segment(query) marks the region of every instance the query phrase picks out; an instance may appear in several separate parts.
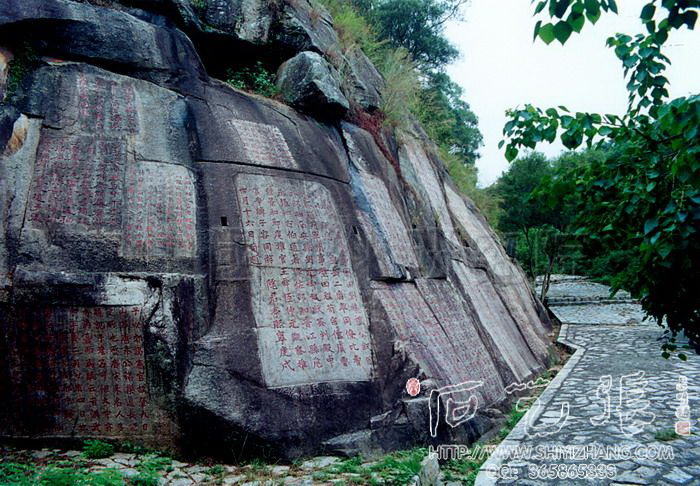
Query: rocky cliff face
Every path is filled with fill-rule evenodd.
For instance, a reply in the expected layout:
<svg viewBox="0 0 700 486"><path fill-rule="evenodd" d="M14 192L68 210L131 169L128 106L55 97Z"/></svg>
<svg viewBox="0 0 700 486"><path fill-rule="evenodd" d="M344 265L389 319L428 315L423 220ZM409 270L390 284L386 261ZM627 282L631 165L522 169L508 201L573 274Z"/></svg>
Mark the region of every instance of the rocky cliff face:
<svg viewBox="0 0 700 486"><path fill-rule="evenodd" d="M472 439L490 428L488 409L506 400L505 385L530 378L547 363L549 323L519 270L510 260L473 204L458 193L421 129L370 133L342 118L349 105L371 111L378 107L383 80L361 52L328 56L339 51L330 16L303 1L217 0L142 0L84 3L62 0L11 0L0 3L0 79L5 100L0 109L0 360L0 437L44 438L96 437L134 440L196 452L257 451L264 447L288 457L319 451L372 453L426 440ZM279 78L284 97L307 115L283 103L238 91L206 74L220 72L229 57L233 63L262 59L282 65ZM451 396L479 405L475 418L453 429L430 414L431 390L477 380L481 386ZM413 398L404 390L407 379L420 378L422 392Z"/></svg>

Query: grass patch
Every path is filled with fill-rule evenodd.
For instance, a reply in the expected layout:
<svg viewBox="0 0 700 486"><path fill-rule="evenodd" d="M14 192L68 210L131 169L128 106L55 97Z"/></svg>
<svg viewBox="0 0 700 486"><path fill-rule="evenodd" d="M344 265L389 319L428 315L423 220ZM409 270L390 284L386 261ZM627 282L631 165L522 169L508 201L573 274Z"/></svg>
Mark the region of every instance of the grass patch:
<svg viewBox="0 0 700 486"><path fill-rule="evenodd" d="M100 459L109 457L115 453L115 447L111 444L98 440L85 440L83 447L83 456L89 459Z"/></svg>
<svg viewBox="0 0 700 486"><path fill-rule="evenodd" d="M13 462L5 463L0 463L0 484L22 486L75 486L80 485L103 486L121 486L125 485L123 476L115 469L106 469L92 473L78 463L63 461L49 464L45 467L39 468L31 464L25 464Z"/></svg>
<svg viewBox="0 0 700 486"><path fill-rule="evenodd" d="M334 473L338 474L349 473L359 473L361 469L362 460L362 456L356 456L351 458L344 460L327 468L328 471Z"/></svg>
<svg viewBox="0 0 700 486"><path fill-rule="evenodd" d="M663 430L659 430L655 432L654 437L655 440L664 442L674 440L679 438L674 429L665 429Z"/></svg>
<svg viewBox="0 0 700 486"><path fill-rule="evenodd" d="M172 459L156 452L140 456L138 465L134 466L138 473L134 476L126 478L118 468L107 468L94 471L89 470L93 460L111 456L115 450L114 445L98 440L85 440L82 454L71 458L56 457L55 455L41 459L36 459L29 454L30 451L12 451L0 458L0 485L37 486L156 486L161 483L163 474L173 471Z"/></svg>
<svg viewBox="0 0 700 486"><path fill-rule="evenodd" d="M8 484L27 485L32 484L31 479L35 478L37 474L36 468L32 465L13 462L7 463L0 463L0 484Z"/></svg>
<svg viewBox="0 0 700 486"><path fill-rule="evenodd" d="M229 69L226 74L226 82L233 87L241 90L253 92L263 96L270 97L277 95L279 91L276 85L276 75L270 71L259 61L254 66L246 67L237 70Z"/></svg>
<svg viewBox="0 0 700 486"><path fill-rule="evenodd" d="M203 472L210 477L212 482L215 484L222 484L224 477L226 473L226 469L221 465L216 464Z"/></svg>
<svg viewBox="0 0 700 486"><path fill-rule="evenodd" d="M263 478L269 478L272 476L271 471L271 465L263 459L259 458L255 458L250 461L246 467L244 473L246 481L250 481L259 480Z"/></svg>
<svg viewBox="0 0 700 486"><path fill-rule="evenodd" d="M116 448L119 452L135 454L136 455L154 454L158 452L155 449L147 447L127 441L117 444Z"/></svg>
<svg viewBox="0 0 700 486"><path fill-rule="evenodd" d="M421 463L427 454L427 448L416 448L409 450L395 452L385 456L378 461L367 465L363 465L361 456L356 456L332 465L314 473L313 478L319 481L331 480L334 476L343 475L342 479L350 484L379 485L400 485L409 484L412 477L420 473Z"/></svg>
<svg viewBox="0 0 700 486"><path fill-rule="evenodd" d="M18 92L24 79L39 63L39 59L31 45L26 42L14 50L13 54L13 58L8 65L8 71L5 92L5 100L12 100Z"/></svg>
<svg viewBox="0 0 700 486"><path fill-rule="evenodd" d="M428 452L426 448L417 448L406 451L400 451L386 456L368 469L375 473L387 484L408 484L412 477L420 473L421 467L421 463L426 456Z"/></svg>

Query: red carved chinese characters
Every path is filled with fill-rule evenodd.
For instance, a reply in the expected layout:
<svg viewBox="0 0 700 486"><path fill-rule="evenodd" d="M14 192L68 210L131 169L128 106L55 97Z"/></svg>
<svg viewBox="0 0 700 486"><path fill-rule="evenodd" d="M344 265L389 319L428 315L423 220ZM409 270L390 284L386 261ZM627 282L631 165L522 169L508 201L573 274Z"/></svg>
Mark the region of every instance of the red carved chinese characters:
<svg viewBox="0 0 700 486"><path fill-rule="evenodd" d="M390 248L396 262L410 266L417 266L416 257L404 223L392 202L383 180L361 170L360 175L364 193L367 198L385 237L386 242Z"/></svg>
<svg viewBox="0 0 700 486"><path fill-rule="evenodd" d="M77 78L77 115L78 135L57 135L43 129L35 165L33 181L29 204L28 220L40 223L79 224L94 229L117 229L121 226L124 174L126 163L126 136L137 131L138 123L135 101L135 91L130 81L118 82L98 76L87 76L81 73Z"/></svg>
<svg viewBox="0 0 700 486"><path fill-rule="evenodd" d="M475 319L466 311L465 304L456 290L447 280L429 279L416 279L416 283L421 295L441 325L447 340L455 351L452 353L445 352L443 357L449 361L446 367L454 375L449 377L452 385L466 380L473 381L480 381L484 383L479 392L490 402L496 402L504 397L504 385L500 378L494 363L477 331Z"/></svg>
<svg viewBox="0 0 700 486"><path fill-rule="evenodd" d="M78 118L81 130L87 133L103 134L109 136L118 136L138 132L138 120L135 105L135 91L133 85L130 81L117 81L98 76L88 76L80 74L77 81L78 87Z"/></svg>
<svg viewBox="0 0 700 486"><path fill-rule="evenodd" d="M238 176L237 191L249 261L251 267L254 309L258 328L262 364L268 386L279 386L330 381L362 381L370 379L372 365L371 350L367 319L356 279L351 266L345 233L329 193L321 184L311 182L274 177L243 174Z"/></svg>
<svg viewBox="0 0 700 486"><path fill-rule="evenodd" d="M27 405L32 411L16 410L31 417L36 434L46 436L137 437L171 437L174 432L173 426L164 413L151 403L149 397L140 306L125 307L90 307L49 308L29 311L18 320L17 326L7 330L12 357L18 365L13 400L8 405L16 407L23 400L29 398Z"/></svg>
<svg viewBox="0 0 700 486"><path fill-rule="evenodd" d="M125 145L120 141L96 140L91 137L60 137L44 135L40 142L34 170L34 178L29 203L28 220L42 223L81 224L89 227L100 228L104 227L119 228L121 221L123 173L125 161Z"/></svg>
<svg viewBox="0 0 700 486"><path fill-rule="evenodd" d="M193 177L185 167L175 165L150 162L131 165L127 172L127 219L124 226L123 253L130 256L149 257L193 257L196 249L196 234L195 230L196 206Z"/></svg>
<svg viewBox="0 0 700 486"><path fill-rule="evenodd" d="M401 340L407 344L432 378L437 380L441 385L457 384L480 377L480 371L474 369L464 355L473 351L470 347L475 342L454 342L460 335L450 328L464 326L465 310L460 311L454 305L443 302L454 293L447 282L443 280L444 286L431 287L427 282L424 287L430 291L429 298L434 307L428 305L414 284L408 283L389 284L378 282L373 283L374 292L388 316L390 323ZM483 345L479 344L474 349L482 349ZM438 317L432 312L437 309Z"/></svg>
<svg viewBox="0 0 700 486"><path fill-rule="evenodd" d="M239 119L232 119L230 123L240 138L243 145L243 150L248 161L255 164L264 165L275 167L294 168L298 167L291 153L284 137L278 128L272 125L263 124Z"/></svg>

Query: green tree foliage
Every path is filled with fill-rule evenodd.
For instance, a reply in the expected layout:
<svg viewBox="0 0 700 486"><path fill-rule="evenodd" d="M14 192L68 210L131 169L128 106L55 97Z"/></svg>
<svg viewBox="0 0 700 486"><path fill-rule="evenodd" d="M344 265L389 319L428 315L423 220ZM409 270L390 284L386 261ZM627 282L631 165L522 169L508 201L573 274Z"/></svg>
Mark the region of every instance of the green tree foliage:
<svg viewBox="0 0 700 486"><path fill-rule="evenodd" d="M562 258L562 250L567 240L567 232L572 212L548 206L545 196L537 191L542 181L552 177L559 167L559 161L550 161L541 153L534 152L514 161L493 187L500 199L502 212L498 222L498 228L511 245L515 244L516 258L520 261L530 278L534 280L537 275L544 275L545 281L541 297L546 294L549 278L552 272L558 269L557 265Z"/></svg>
<svg viewBox="0 0 700 486"><path fill-rule="evenodd" d="M448 75L442 72L428 74L424 89L420 92L417 113L418 117L425 127L432 139L439 145L447 148L450 154L457 156L464 165L474 165L479 156L478 150L482 144L483 137L478 128L478 119L464 100L462 88L450 79Z"/></svg>
<svg viewBox="0 0 700 486"><path fill-rule="evenodd" d="M664 72L670 61L661 51L671 31L683 27L694 28L700 9L700 0L651 0L641 11L640 18L646 32L635 36L617 34L608 40L608 45L622 63L629 95L627 113L623 116L570 112L564 107L542 109L529 105L512 111L503 132L507 140L506 157L514 161L522 147L534 148L541 141L554 141L557 137L570 149L584 144L605 144L612 148L609 156L577 171L568 178L553 178L548 189L554 200L576 194L577 233L602 252L617 251L627 256L626 265L613 275L613 288L625 287L641 300L644 309L660 323L665 319L671 334L684 331L700 352L700 301L696 298L700 284L700 105L700 94L669 100L667 79ZM614 0L547 0L536 3L536 14L544 12L553 20L549 23L538 22L534 34L546 42L551 42L550 25L553 36L563 44L572 32L579 32L587 20L595 24L603 11L617 11ZM664 346L664 357L676 347L668 341Z"/></svg>
<svg viewBox="0 0 700 486"><path fill-rule="evenodd" d="M575 189L577 171L604 160L608 152L601 150L587 150L580 152L569 152L549 161L542 153L533 152L514 161L493 187L501 203L501 212L498 227L499 231L515 251L515 255L531 279L539 275L544 276L541 298L547 293L549 276L553 273L583 274L608 283L610 270L617 267L614 263L620 261L621 252L601 252L599 247L584 246L585 240L574 234L572 224L576 219L577 197ZM556 196L550 192L554 180L569 182L569 191Z"/></svg>
<svg viewBox="0 0 700 486"><path fill-rule="evenodd" d="M463 98L463 91L444 71L444 66L455 58L457 51L443 35L444 22L457 15L465 0L353 0L321 0L331 13L344 51L359 47L366 53L386 78L381 108L387 122L396 126L410 126L414 117L420 121L428 134L436 143L460 189L475 200L491 220L497 219L498 206L488 193L477 189L475 164L482 141L477 118Z"/></svg>
<svg viewBox="0 0 700 486"><path fill-rule="evenodd" d="M531 197L532 192L537 188L543 178L552 174L552 167L544 155L540 153L535 152L514 161L507 172L503 174L497 183L497 190L502 199L502 205L504 212L500 220L499 229L505 233L525 231L529 228L545 225L555 218L555 211Z"/></svg>
<svg viewBox="0 0 700 486"><path fill-rule="evenodd" d="M378 30L380 37L388 40L392 46L406 48L422 71L438 70L456 59L460 52L443 36L444 23L457 14L459 8L465 1L447 0L379 0L365 6Z"/></svg>

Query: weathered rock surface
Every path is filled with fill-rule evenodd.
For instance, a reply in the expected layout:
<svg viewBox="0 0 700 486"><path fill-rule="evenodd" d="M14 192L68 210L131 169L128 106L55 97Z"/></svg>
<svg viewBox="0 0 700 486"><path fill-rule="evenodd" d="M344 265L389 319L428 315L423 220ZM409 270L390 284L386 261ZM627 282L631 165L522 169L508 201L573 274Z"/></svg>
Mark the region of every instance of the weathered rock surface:
<svg viewBox="0 0 700 486"><path fill-rule="evenodd" d="M340 90L340 74L318 54L308 50L297 55L283 64L278 71L278 87L285 101L299 110L322 117L339 118L349 109L348 101Z"/></svg>
<svg viewBox="0 0 700 486"><path fill-rule="evenodd" d="M279 102L238 91L207 76L194 46L202 46L202 38L188 29L183 12L210 19L216 29L279 53L281 39L295 49L320 51L336 42L328 14L311 15L303 2L280 3L268 18L270 3L210 1L204 14L185 0L123 2L131 7L107 8L64 0L11 0L0 4L0 38L12 40L0 51L7 60L26 39L36 55L18 89L0 108L0 399L0 436L34 438L96 437L134 440L196 452L241 454L266 448L289 458L317 451L369 454L428 440L473 439L490 428L490 417L480 414L455 429L430 417L431 391L470 381L481 383L470 393L460 389L437 400L473 400L481 409L504 401L504 385L531 377L547 365L548 322L522 274L510 260L473 204L458 194L422 131L373 135L346 121L314 119ZM404 388L409 377L421 379L421 394L411 398Z"/></svg>

